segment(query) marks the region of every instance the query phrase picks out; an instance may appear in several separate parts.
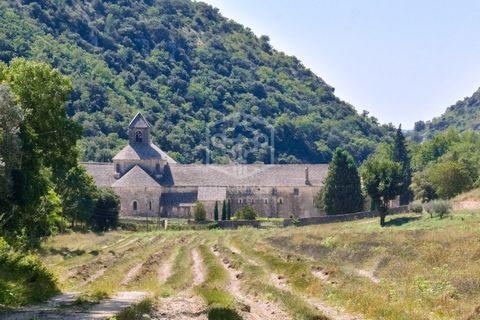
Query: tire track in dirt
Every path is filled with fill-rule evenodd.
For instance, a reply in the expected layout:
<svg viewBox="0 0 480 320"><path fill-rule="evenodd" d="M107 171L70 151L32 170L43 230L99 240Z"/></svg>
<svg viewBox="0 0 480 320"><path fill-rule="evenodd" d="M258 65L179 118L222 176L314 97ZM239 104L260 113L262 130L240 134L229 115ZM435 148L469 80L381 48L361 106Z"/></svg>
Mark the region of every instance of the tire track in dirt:
<svg viewBox="0 0 480 320"><path fill-rule="evenodd" d="M192 254L193 266L193 272L194 276L192 286L193 284L193 287L197 286L204 282L205 276L205 271L204 271L202 258L201 258L197 248L194 248L191 253Z"/></svg>
<svg viewBox="0 0 480 320"><path fill-rule="evenodd" d="M241 280L243 273L235 270L227 257L222 257L216 245L212 249L213 252L218 258L228 273L230 278L227 290L234 296L237 301L241 304L242 318L248 320L263 320L267 319L272 320L280 320L291 319L283 310L273 303L269 302L264 302L253 298L243 293L241 289ZM236 252L232 251L235 254L242 254L237 248Z"/></svg>
<svg viewBox="0 0 480 320"><path fill-rule="evenodd" d="M207 309L203 300L193 293L193 288L203 283L205 279L205 272L202 259L198 251L198 248L193 248L190 253L192 257L192 271L194 275L193 280L190 287L180 292L176 295L171 297L161 299L152 315L152 318L166 320L208 320Z"/></svg>

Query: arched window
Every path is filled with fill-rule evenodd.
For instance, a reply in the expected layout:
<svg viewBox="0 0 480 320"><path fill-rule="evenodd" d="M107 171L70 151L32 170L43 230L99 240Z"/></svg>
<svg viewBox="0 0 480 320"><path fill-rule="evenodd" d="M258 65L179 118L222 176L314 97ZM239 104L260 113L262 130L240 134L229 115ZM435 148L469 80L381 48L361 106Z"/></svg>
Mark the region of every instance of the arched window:
<svg viewBox="0 0 480 320"><path fill-rule="evenodd" d="M238 203L241 204L242 203L242 199L238 199Z"/></svg>
<svg viewBox="0 0 480 320"><path fill-rule="evenodd" d="M120 173L120 164L117 163L115 167L115 171L116 173Z"/></svg>
<svg viewBox="0 0 480 320"><path fill-rule="evenodd" d="M133 209L135 212L138 208L138 202L137 201L133 201Z"/></svg>
<svg viewBox="0 0 480 320"><path fill-rule="evenodd" d="M149 206L149 211L153 210L152 209L152 203L150 200L148 204Z"/></svg>
<svg viewBox="0 0 480 320"><path fill-rule="evenodd" d="M281 198L279 198L278 201L279 204L283 204L283 199Z"/></svg>
<svg viewBox="0 0 480 320"><path fill-rule="evenodd" d="M251 199L251 204L254 204L255 203L255 199Z"/></svg>
<svg viewBox="0 0 480 320"><path fill-rule="evenodd" d="M268 199L264 199L264 203L267 204L268 204Z"/></svg>
<svg viewBox="0 0 480 320"><path fill-rule="evenodd" d="M142 133L141 131L137 131L136 134L136 142L140 142L141 144L142 140Z"/></svg>
<svg viewBox="0 0 480 320"><path fill-rule="evenodd" d="M157 163L156 166L156 172L159 173L160 173L161 169L160 171L161 168L159 163Z"/></svg>

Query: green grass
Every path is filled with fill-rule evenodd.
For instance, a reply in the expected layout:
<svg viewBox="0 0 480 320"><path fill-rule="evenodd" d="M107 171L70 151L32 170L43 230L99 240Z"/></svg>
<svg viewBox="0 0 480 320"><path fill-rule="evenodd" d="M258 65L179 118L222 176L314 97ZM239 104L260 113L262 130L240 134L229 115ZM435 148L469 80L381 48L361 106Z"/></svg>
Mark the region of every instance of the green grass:
<svg viewBox="0 0 480 320"><path fill-rule="evenodd" d="M154 307L155 302L151 298L147 298L125 309L114 317L110 318L110 320L139 320L146 319L142 316L146 314L148 315Z"/></svg>

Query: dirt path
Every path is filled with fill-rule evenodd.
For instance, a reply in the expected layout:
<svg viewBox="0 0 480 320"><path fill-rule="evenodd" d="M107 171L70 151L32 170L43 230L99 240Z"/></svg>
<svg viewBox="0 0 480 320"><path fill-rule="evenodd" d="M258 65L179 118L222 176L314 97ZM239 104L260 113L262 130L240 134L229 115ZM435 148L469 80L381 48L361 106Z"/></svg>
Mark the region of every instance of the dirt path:
<svg viewBox="0 0 480 320"><path fill-rule="evenodd" d="M246 320L281 320L290 319L290 317L274 303L262 301L253 298L243 293L241 289L241 279L243 274L241 272L234 270L228 258L224 257L222 258L218 250L215 246L212 250L214 254L217 256L228 273L230 278L228 290L242 306L241 308L242 318ZM235 254L240 254L238 248L236 252L232 251Z"/></svg>
<svg viewBox="0 0 480 320"><path fill-rule="evenodd" d="M1 318L5 320L23 320L38 319L51 320L55 319L72 320L80 320L105 319L113 316L133 304L148 296L146 292L137 292L132 291L128 292L120 292L111 298L104 300L98 304L93 305L89 308L85 310L73 304L77 295L73 293L66 293L56 297L44 304L40 305L23 308L10 313L4 317L0 314Z"/></svg>
<svg viewBox="0 0 480 320"><path fill-rule="evenodd" d="M193 273L194 277L192 286L197 286L201 284L204 281L205 277L202 259L199 254L197 248L196 248L192 250L193 268Z"/></svg>
<svg viewBox="0 0 480 320"><path fill-rule="evenodd" d="M179 320L207 320L208 318L206 309L201 298L190 293L184 292L172 297L161 299L159 305L153 313L151 317L155 319L168 320L172 319Z"/></svg>

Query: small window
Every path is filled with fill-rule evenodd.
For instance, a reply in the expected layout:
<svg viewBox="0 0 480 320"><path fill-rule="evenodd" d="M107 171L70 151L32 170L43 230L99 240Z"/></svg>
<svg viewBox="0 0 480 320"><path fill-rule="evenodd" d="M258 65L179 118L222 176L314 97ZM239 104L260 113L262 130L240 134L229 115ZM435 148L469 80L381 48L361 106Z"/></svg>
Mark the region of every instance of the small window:
<svg viewBox="0 0 480 320"><path fill-rule="evenodd" d="M299 195L299 189L298 188L294 188L293 191L294 195Z"/></svg>
<svg viewBox="0 0 480 320"><path fill-rule="evenodd" d="M141 131L137 131L136 134L136 142L140 142L141 144L142 140L142 133Z"/></svg>
<svg viewBox="0 0 480 320"><path fill-rule="evenodd" d="M281 198L279 198L278 201L279 204L283 204L283 199Z"/></svg>
<svg viewBox="0 0 480 320"><path fill-rule="evenodd" d="M255 203L255 199L251 199L251 204L254 204Z"/></svg>
<svg viewBox="0 0 480 320"><path fill-rule="evenodd" d="M158 162L156 165L156 172L159 173L160 173L161 169L160 165Z"/></svg>
<svg viewBox="0 0 480 320"><path fill-rule="evenodd" d="M238 203L241 204L242 203L242 199L238 199Z"/></svg>
<svg viewBox="0 0 480 320"><path fill-rule="evenodd" d="M148 204L149 208L149 212L150 211L152 210L152 203L150 200Z"/></svg>
<svg viewBox="0 0 480 320"><path fill-rule="evenodd" d="M135 212L138 208L138 204L137 201L133 201L133 209Z"/></svg>
<svg viewBox="0 0 480 320"><path fill-rule="evenodd" d="M264 203L267 204L268 204L268 199L264 199Z"/></svg>

